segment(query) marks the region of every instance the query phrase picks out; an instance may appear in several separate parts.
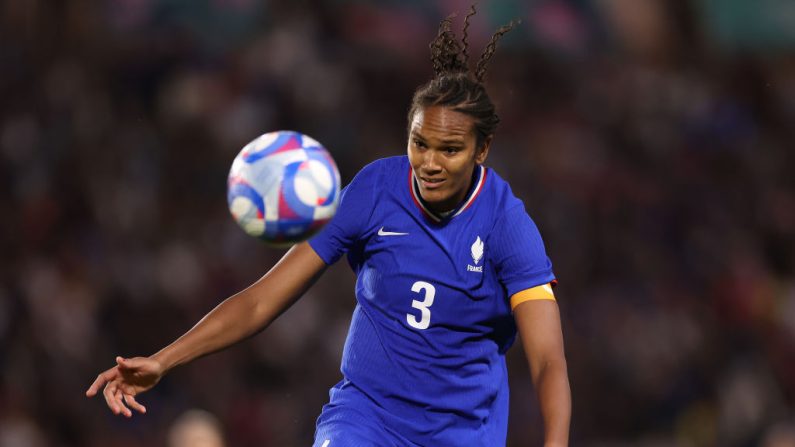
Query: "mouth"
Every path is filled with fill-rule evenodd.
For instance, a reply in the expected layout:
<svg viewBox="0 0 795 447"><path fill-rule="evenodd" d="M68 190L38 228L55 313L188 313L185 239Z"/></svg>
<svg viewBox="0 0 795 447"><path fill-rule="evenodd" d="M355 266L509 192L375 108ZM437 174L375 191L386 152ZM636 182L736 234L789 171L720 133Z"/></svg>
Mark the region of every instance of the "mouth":
<svg viewBox="0 0 795 447"><path fill-rule="evenodd" d="M436 178L430 178L419 176L418 178L420 183L423 187L425 189L431 190L440 188L443 184L445 180Z"/></svg>

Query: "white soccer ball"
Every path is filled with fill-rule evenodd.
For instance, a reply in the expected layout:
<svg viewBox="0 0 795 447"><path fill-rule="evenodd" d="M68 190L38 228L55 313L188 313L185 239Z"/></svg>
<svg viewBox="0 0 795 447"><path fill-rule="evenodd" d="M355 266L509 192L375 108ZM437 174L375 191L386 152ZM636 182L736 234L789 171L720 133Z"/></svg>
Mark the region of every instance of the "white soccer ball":
<svg viewBox="0 0 795 447"><path fill-rule="evenodd" d="M228 205L233 218L247 234L274 245L289 245L306 239L315 233L332 218L336 211L340 193L340 176L337 166L330 154L320 143L308 136L292 131L276 131L262 135L246 145L234 159L228 178Z"/></svg>

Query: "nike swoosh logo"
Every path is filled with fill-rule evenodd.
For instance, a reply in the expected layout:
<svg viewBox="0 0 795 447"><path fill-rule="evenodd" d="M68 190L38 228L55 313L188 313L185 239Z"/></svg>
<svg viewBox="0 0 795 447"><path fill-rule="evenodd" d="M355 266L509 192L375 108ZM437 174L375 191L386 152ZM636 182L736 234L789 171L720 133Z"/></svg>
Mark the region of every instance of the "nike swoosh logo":
<svg viewBox="0 0 795 447"><path fill-rule="evenodd" d="M398 232L394 232L384 231L384 227L382 226L379 230L377 234L380 236L398 236L407 235L410 233Z"/></svg>

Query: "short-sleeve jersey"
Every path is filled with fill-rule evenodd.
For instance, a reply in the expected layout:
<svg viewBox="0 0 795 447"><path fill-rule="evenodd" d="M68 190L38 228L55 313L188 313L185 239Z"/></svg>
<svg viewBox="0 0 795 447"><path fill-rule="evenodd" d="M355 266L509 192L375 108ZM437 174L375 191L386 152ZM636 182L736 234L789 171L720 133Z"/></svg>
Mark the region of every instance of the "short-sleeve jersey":
<svg viewBox="0 0 795 447"><path fill-rule="evenodd" d="M363 414L377 416L395 432L419 445L450 446L454 445L485 446L505 445L508 416L508 385L504 355L515 339L516 331L509 300L517 292L554 281L554 275L537 228L507 184L493 170L477 165L466 199L443 219L428 210L421 198L406 155L378 160L363 168L343 191L336 216L309 243L326 264L332 264L345 254L357 277L355 292L357 302L342 356L343 381L332 390L332 402L348 389L365 398L354 399Z"/></svg>

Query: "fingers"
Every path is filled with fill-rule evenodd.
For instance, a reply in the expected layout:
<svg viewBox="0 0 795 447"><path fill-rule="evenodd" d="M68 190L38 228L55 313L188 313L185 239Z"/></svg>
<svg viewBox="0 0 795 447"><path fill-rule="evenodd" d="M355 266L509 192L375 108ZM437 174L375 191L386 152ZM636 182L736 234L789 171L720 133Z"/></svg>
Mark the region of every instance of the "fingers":
<svg viewBox="0 0 795 447"><path fill-rule="evenodd" d="M92 397L96 395L98 391L105 383L110 381L114 377L113 369L111 369L99 374L95 380L91 385L86 392L86 397Z"/></svg>
<svg viewBox="0 0 795 447"><path fill-rule="evenodd" d="M123 357L117 356L116 359L117 364L120 369L127 369L134 366L131 363L128 359L124 359Z"/></svg>
<svg viewBox="0 0 795 447"><path fill-rule="evenodd" d="M103 391L103 395L106 401L107 405L115 415L120 414L121 410L121 406L120 402L116 398L118 388L115 382L111 381L112 382L108 382Z"/></svg>
<svg viewBox="0 0 795 447"><path fill-rule="evenodd" d="M125 416L130 417L132 414L128 408L123 404L123 394L116 381L115 380L107 383L103 391L103 395L106 401L106 403L114 415L122 414Z"/></svg>
<svg viewBox="0 0 795 447"><path fill-rule="evenodd" d="M102 375L103 374L99 374L95 380L90 386L85 393L87 397L92 397L96 395L97 391L104 383L104 379Z"/></svg>
<svg viewBox="0 0 795 447"><path fill-rule="evenodd" d="M129 408L125 405L124 400L124 395L120 389L117 390L114 396L117 402L120 407L120 413L128 418L132 417L132 413Z"/></svg>
<svg viewBox="0 0 795 447"><path fill-rule="evenodd" d="M133 394L130 394L124 391L126 387L114 380L107 383L103 391L103 395L107 405L114 415L122 415L129 418L133 416L130 408L142 414L146 413L146 407L137 402Z"/></svg>
<svg viewBox="0 0 795 447"><path fill-rule="evenodd" d="M125 359L121 357L116 357L117 366L106 371L98 375L86 392L87 397L94 397L104 385L102 393L108 407L114 415L123 415L128 418L132 416L132 409L142 414L146 413L146 408L135 400L136 391L135 387L126 382L125 376L135 372L135 370L139 365L134 363L133 359Z"/></svg>
<svg viewBox="0 0 795 447"><path fill-rule="evenodd" d="M138 403L133 395L129 394L123 394L124 400L127 405L131 408L137 411L142 414L146 414L146 408L142 405Z"/></svg>
<svg viewBox="0 0 795 447"><path fill-rule="evenodd" d="M126 373L129 372L134 372L140 369L145 366L138 358L130 358L116 357L116 360L119 370Z"/></svg>

